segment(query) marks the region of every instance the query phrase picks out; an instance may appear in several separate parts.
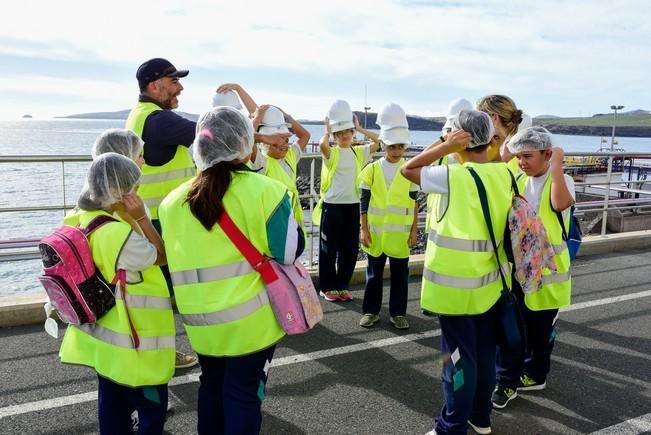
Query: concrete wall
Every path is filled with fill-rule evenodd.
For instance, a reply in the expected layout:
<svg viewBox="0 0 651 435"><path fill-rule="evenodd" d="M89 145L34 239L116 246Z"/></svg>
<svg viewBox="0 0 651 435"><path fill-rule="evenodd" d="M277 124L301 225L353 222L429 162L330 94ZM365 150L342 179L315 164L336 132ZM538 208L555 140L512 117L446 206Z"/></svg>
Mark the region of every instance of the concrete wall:
<svg viewBox="0 0 651 435"><path fill-rule="evenodd" d="M30 296L4 297L0 298L0 327L6 327L42 323L45 319L45 314L43 306L46 301L45 293ZM612 234L604 236L588 236L584 238L579 257L593 255L601 255L606 253L627 251L637 249L651 249L651 231L637 231L625 233ZM424 254L410 256L410 275L415 276L422 275L424 260ZM366 260L357 264L350 284L363 284L365 280ZM318 282L317 270L310 270L314 281ZM385 267L385 278L389 276L389 268Z"/></svg>

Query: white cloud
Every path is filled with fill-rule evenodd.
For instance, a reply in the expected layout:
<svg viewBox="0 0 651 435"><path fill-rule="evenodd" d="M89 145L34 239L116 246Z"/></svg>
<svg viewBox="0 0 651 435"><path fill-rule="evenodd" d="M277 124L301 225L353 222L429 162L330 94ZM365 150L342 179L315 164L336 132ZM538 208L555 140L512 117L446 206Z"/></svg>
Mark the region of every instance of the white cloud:
<svg viewBox="0 0 651 435"><path fill-rule="evenodd" d="M149 57L164 55L178 65L218 70L226 68L279 68L294 76L317 75L335 80L347 75L377 80L402 81L406 89L416 85L444 89L452 87L476 94L499 92L526 96L532 99L557 95L561 98L594 98L594 94L602 93L607 96L644 90L651 59L648 55L651 30L647 23L648 3L644 0L621 1L616 8L604 0L591 1L567 0L506 2L493 0L485 1L431 2L382 0L354 2L339 0L324 2L275 1L219 2L200 0L181 4L170 0L156 2L119 0L99 6L78 0L59 2L44 1L13 3L3 11L4 22L0 30L0 53L64 60L93 60L132 66ZM315 101L332 100L314 88L309 95L295 96L283 89L263 89L262 94L282 95L289 101L301 102L309 113ZM101 86L92 88L102 95Z"/></svg>

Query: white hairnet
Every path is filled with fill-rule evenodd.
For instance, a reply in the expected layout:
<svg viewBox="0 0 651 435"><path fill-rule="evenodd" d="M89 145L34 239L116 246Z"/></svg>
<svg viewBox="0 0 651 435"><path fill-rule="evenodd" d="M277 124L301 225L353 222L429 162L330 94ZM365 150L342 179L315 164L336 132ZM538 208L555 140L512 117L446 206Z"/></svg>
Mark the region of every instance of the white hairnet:
<svg viewBox="0 0 651 435"><path fill-rule="evenodd" d="M516 134L508 143L508 148L511 153L516 154L525 151L534 151L550 149L554 146L552 134L545 128L537 126L538 127L530 127Z"/></svg>
<svg viewBox="0 0 651 435"><path fill-rule="evenodd" d="M490 116L484 112L473 110L461 110L453 123L453 129L461 129L472 135L472 141L466 148L474 148L479 146L486 145L490 142L495 133L495 130Z"/></svg>
<svg viewBox="0 0 651 435"><path fill-rule="evenodd" d="M101 209L108 207L122 200L123 195L132 191L138 183L141 174L140 170L134 161L127 157L113 152L109 152L100 155L92 162L87 174L87 178L78 201L78 206L82 209L86 210Z"/></svg>
<svg viewBox="0 0 651 435"><path fill-rule="evenodd" d="M254 141L254 132L252 122L239 111L231 107L223 106L217 106L202 115L197 124L196 135L192 146L194 160L199 170L205 170L220 162L244 159L251 154Z"/></svg>
<svg viewBox="0 0 651 435"><path fill-rule="evenodd" d="M96 140L91 151L92 157L96 158L100 155L109 152L117 153L128 157L135 161L141 154L143 147L143 142L133 131L126 129L116 129L107 130L101 133Z"/></svg>

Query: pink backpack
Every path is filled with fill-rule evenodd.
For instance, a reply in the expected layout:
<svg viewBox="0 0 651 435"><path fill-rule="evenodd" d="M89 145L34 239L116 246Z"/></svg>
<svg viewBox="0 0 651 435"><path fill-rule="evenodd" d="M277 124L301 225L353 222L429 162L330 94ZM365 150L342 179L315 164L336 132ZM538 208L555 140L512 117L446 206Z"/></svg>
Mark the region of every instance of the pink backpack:
<svg viewBox="0 0 651 435"><path fill-rule="evenodd" d="M251 265L262 277L272 309L279 324L288 335L293 335L305 333L312 329L323 317L323 313L319 299L308 272L298 260L291 264L280 264L272 258L267 257L260 253L239 229L224 209L217 223Z"/></svg>
<svg viewBox="0 0 651 435"><path fill-rule="evenodd" d="M62 226L40 241L39 248L43 264L43 273L39 278L52 304L57 311L61 320L66 323L78 326L87 323L94 323L111 308L115 305L115 298L113 289L107 283L96 268L90 250L88 239L93 232L105 224L117 220L109 216L101 215L92 220L85 229L66 225Z"/></svg>

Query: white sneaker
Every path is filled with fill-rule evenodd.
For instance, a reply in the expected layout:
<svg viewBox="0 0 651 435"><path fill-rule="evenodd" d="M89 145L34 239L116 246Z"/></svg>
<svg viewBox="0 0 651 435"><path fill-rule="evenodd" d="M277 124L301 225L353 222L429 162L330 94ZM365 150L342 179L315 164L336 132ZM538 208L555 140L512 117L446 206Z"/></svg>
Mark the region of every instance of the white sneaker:
<svg viewBox="0 0 651 435"><path fill-rule="evenodd" d="M483 435L487 435L492 433L492 429L490 426L486 427L482 427L474 425L471 421L468 421L469 426L478 434Z"/></svg>

